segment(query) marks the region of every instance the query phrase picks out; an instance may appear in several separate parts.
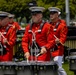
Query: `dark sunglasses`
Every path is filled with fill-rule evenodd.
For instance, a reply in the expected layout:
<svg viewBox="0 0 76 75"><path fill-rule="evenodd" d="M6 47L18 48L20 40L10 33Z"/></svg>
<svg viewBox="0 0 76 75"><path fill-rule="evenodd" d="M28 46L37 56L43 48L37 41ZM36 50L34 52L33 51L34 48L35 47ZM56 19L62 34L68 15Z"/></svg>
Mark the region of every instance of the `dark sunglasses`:
<svg viewBox="0 0 76 75"><path fill-rule="evenodd" d="M50 14L54 14L59 12L53 11L51 11Z"/></svg>

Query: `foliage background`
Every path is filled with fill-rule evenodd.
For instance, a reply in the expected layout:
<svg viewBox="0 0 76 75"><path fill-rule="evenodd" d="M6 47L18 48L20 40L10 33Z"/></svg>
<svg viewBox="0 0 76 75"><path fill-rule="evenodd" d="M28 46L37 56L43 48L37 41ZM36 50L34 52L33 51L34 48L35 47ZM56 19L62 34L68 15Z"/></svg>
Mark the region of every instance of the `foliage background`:
<svg viewBox="0 0 76 75"><path fill-rule="evenodd" d="M47 7L53 7L51 6L59 7L61 10L61 17L65 19L66 16L65 11L65 0L0 0L0 11L7 11L7 12L15 14L16 19L19 17L21 17L20 22L25 15L27 22L29 22L31 13L30 12L28 8L29 8L29 4L28 6L29 2L36 2L38 6L42 6L46 8L46 10L44 12L44 17L48 19L49 17L49 13L47 9L49 8ZM69 4L70 14L70 18L71 20L76 18L76 14L75 16L76 10L75 11L76 7L76 1L74 0L69 0Z"/></svg>

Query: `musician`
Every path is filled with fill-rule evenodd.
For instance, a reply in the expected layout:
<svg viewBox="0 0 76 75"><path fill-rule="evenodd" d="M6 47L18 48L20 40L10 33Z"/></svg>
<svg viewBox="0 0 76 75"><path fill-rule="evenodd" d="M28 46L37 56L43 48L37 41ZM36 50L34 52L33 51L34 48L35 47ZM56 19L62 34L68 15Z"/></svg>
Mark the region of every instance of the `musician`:
<svg viewBox="0 0 76 75"><path fill-rule="evenodd" d="M66 73L62 67L62 61L64 53L64 44L66 40L67 36L67 32L68 32L67 26L65 20L63 20L59 18L60 14L61 13L59 8L55 7L49 7L48 9L50 12L50 20L51 20L50 24L53 28L55 40L56 44L51 53L52 56L54 61L58 66L59 68L58 69L59 75L66 75Z"/></svg>
<svg viewBox="0 0 76 75"><path fill-rule="evenodd" d="M32 7L28 8L31 10L32 19L32 23L27 25L24 35L22 39L22 46L24 53L25 58L30 59L28 60L32 60L36 61L34 60L41 61L49 61L50 59L50 48L53 48L53 46L55 43L53 34L53 30L52 26L48 23L42 20L43 15L42 14L43 10L44 12L44 7ZM33 53L35 49L35 53L33 55ZM40 51L37 53L38 49ZM37 55L39 53L40 53L38 57ZM41 25L42 27L40 30Z"/></svg>
<svg viewBox="0 0 76 75"><path fill-rule="evenodd" d="M16 30L20 30L21 28L18 22L14 21L14 19L15 15L11 14L8 15L9 19L9 23L10 25L14 25Z"/></svg>
<svg viewBox="0 0 76 75"><path fill-rule="evenodd" d="M16 39L16 34L14 29L15 28L8 25L9 21L8 15L10 14L6 12L0 12L0 61L12 61L13 55L13 47L15 43Z"/></svg>

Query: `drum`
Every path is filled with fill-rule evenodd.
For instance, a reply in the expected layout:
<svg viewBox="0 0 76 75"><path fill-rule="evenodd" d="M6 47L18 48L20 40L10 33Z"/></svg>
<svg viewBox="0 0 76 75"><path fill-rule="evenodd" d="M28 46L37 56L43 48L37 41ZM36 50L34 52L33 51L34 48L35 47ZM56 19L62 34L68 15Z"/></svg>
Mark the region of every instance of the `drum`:
<svg viewBox="0 0 76 75"><path fill-rule="evenodd" d="M57 70L57 66L54 62L50 61L52 62L39 62L37 63L37 67L38 73L37 71L38 75L58 75Z"/></svg>
<svg viewBox="0 0 76 75"><path fill-rule="evenodd" d="M37 61L30 61L32 70L32 75L38 75L37 65Z"/></svg>
<svg viewBox="0 0 76 75"><path fill-rule="evenodd" d="M76 49L71 49L69 53L69 69L72 71L76 71L76 66L75 68L76 64Z"/></svg>
<svg viewBox="0 0 76 75"><path fill-rule="evenodd" d="M69 60L70 58L69 63L69 69L72 71L76 71L76 55L72 56L69 56Z"/></svg>
<svg viewBox="0 0 76 75"><path fill-rule="evenodd" d="M0 75L16 75L15 67L16 63L14 62L0 62Z"/></svg>
<svg viewBox="0 0 76 75"><path fill-rule="evenodd" d="M31 61L27 63L27 61L23 61L21 62L0 62L0 75L58 75L57 72L57 65L53 62L43 62Z"/></svg>
<svg viewBox="0 0 76 75"><path fill-rule="evenodd" d="M17 75L33 75L33 72L30 61L28 64L26 61L21 61L23 62L17 62L16 69L17 71Z"/></svg>

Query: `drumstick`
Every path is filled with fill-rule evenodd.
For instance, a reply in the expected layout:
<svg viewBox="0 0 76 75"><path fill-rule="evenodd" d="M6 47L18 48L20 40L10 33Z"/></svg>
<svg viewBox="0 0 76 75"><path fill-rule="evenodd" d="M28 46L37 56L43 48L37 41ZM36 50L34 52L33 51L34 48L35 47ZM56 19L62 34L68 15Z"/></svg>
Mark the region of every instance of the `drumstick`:
<svg viewBox="0 0 76 75"><path fill-rule="evenodd" d="M1 32L0 31L0 35L5 39L6 39Z"/></svg>
<svg viewBox="0 0 76 75"><path fill-rule="evenodd" d="M27 59L27 64L29 61L27 57Z"/></svg>
<svg viewBox="0 0 76 75"><path fill-rule="evenodd" d="M5 39L6 39L2 33L0 31L0 35ZM7 43L9 44L8 40Z"/></svg>
<svg viewBox="0 0 76 75"><path fill-rule="evenodd" d="M39 53L35 56L37 57L41 55L43 53Z"/></svg>
<svg viewBox="0 0 76 75"><path fill-rule="evenodd" d="M63 43L59 41L61 45L65 46L64 45ZM60 39L56 37L56 35L53 36L57 39Z"/></svg>

